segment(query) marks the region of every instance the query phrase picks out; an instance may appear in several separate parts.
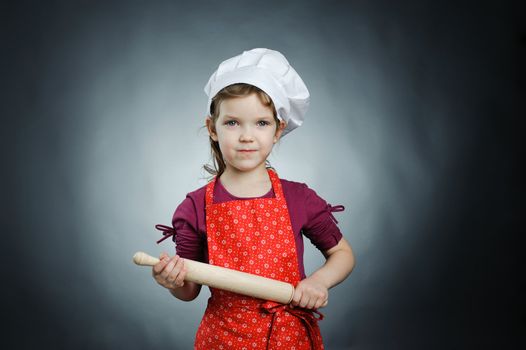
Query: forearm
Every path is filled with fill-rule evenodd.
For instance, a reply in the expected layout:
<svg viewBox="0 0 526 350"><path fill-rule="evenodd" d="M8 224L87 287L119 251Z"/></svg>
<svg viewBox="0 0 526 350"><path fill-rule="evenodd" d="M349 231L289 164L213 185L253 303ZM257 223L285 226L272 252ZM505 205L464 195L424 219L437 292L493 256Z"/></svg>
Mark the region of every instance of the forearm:
<svg viewBox="0 0 526 350"><path fill-rule="evenodd" d="M332 288L343 281L352 271L355 265L355 259L351 249L340 249L327 256L327 259L323 266L314 272L309 278L315 279L324 285L328 289Z"/></svg>
<svg viewBox="0 0 526 350"><path fill-rule="evenodd" d="M177 298L183 301L189 301L193 300L199 295L201 287L201 285L194 282L186 281L185 281L183 286L178 288L172 289L169 290L172 295Z"/></svg>

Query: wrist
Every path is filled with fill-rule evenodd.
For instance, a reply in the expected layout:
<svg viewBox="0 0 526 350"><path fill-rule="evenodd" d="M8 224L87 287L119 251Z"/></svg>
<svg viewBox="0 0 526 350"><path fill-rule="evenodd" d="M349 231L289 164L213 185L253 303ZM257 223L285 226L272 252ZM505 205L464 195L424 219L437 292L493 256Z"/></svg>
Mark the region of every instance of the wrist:
<svg viewBox="0 0 526 350"><path fill-rule="evenodd" d="M331 287L330 284L319 271L317 271L313 273L309 278L312 281L322 286L328 290Z"/></svg>

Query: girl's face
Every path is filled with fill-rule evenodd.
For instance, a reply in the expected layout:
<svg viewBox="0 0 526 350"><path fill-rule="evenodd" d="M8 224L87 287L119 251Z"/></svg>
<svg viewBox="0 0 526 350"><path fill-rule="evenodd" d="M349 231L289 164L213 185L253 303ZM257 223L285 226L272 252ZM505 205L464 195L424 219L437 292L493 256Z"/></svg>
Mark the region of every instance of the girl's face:
<svg viewBox="0 0 526 350"><path fill-rule="evenodd" d="M243 172L265 169L265 162L271 151L273 146L279 139L285 126L285 122L281 122L277 128L272 109L262 103L256 94L252 94L245 97L233 98L222 101L220 108L220 114L214 126L210 117L206 122L211 138L218 142L224 160L226 164L226 171Z"/></svg>

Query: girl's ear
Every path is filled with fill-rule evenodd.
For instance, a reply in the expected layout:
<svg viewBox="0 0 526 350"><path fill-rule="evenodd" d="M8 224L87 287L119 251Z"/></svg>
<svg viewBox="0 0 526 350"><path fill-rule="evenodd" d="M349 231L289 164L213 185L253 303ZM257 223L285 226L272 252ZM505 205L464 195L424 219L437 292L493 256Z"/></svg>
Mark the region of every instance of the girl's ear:
<svg viewBox="0 0 526 350"><path fill-rule="evenodd" d="M218 140L217 135L215 131L215 127L213 122L210 116L207 116L205 120L205 122L209 135L212 140L217 142Z"/></svg>
<svg viewBox="0 0 526 350"><path fill-rule="evenodd" d="M278 128L274 137L274 144L279 140L286 126L286 122L284 121L280 121Z"/></svg>

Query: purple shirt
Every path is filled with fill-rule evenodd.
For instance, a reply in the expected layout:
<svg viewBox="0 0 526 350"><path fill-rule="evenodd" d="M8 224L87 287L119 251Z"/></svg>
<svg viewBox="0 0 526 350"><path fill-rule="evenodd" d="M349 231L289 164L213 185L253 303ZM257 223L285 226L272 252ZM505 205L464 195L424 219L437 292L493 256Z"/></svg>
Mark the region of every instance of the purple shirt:
<svg viewBox="0 0 526 350"><path fill-rule="evenodd" d="M333 207L317 195L315 191L308 188L306 184L280 179L288 207L298 255L297 256L301 277L305 278L303 259L304 248L302 234L308 238L321 252L336 246L342 235L331 212L344 210L342 206ZM175 211L172 221L172 225L176 232L174 240L176 244L176 252L181 257L208 263L208 252L206 235L205 206L206 185L194 191L189 193ZM253 198L239 198L230 194L218 180L214 189L214 203L220 203L235 200ZM269 192L260 198L274 198L274 192L272 188Z"/></svg>

